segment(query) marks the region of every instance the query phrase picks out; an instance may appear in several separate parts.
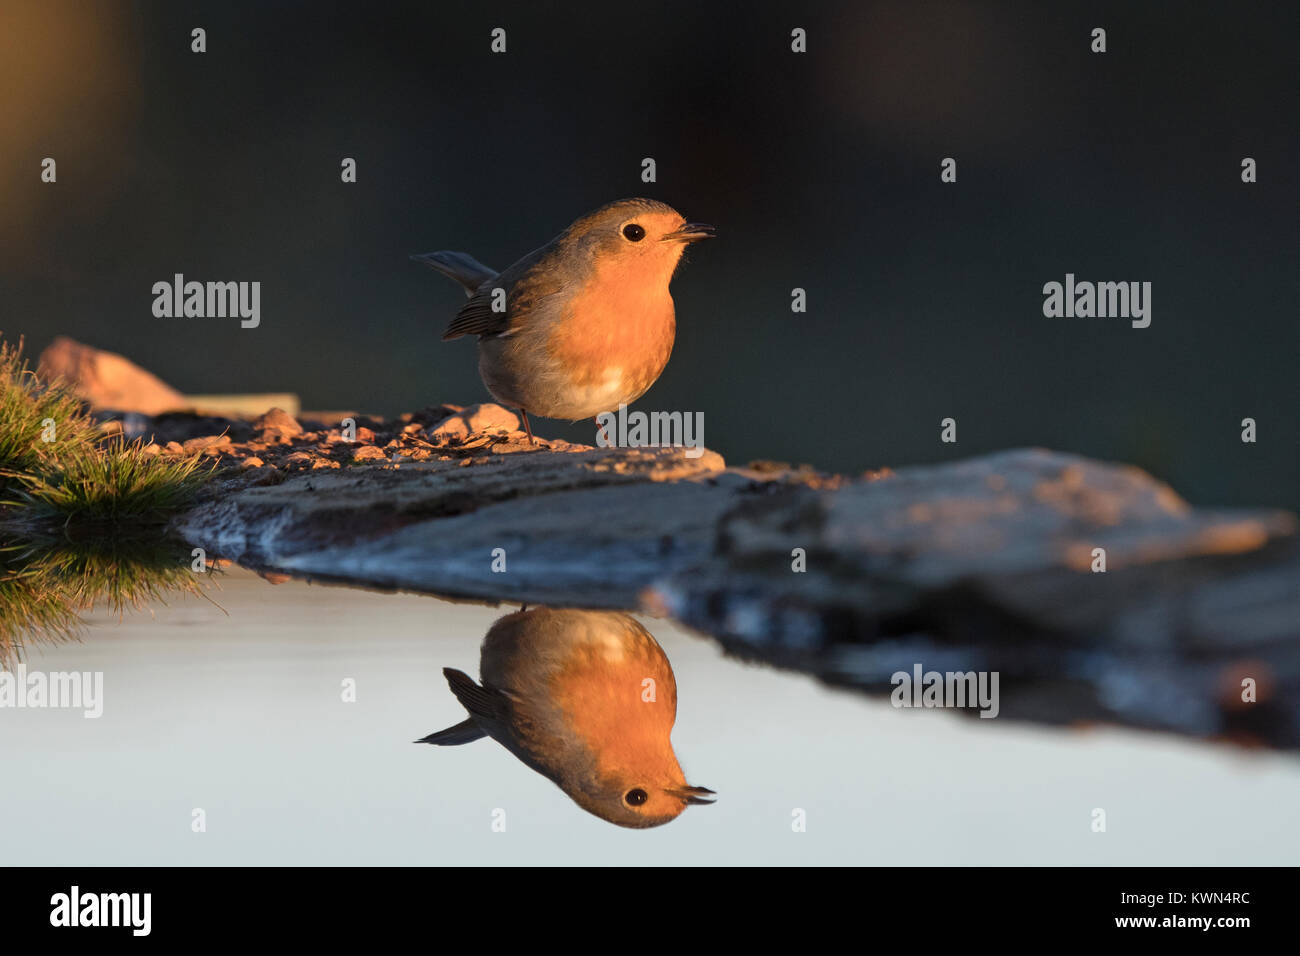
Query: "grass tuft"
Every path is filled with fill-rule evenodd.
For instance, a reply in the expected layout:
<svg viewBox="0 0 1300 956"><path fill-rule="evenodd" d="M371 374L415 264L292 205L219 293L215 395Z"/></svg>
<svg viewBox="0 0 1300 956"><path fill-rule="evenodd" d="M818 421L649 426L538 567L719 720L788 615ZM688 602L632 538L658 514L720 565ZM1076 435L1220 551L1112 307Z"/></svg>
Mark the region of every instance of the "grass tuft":
<svg viewBox="0 0 1300 956"><path fill-rule="evenodd" d="M202 467L197 456L185 459L169 459L146 453L142 440L130 442L114 438L64 457L57 472L21 475L17 502L32 520L55 519L81 526L130 523L134 526L160 524L191 503L212 472L212 467Z"/></svg>
<svg viewBox="0 0 1300 956"><path fill-rule="evenodd" d="M147 454L142 441L127 442L118 436L105 437L80 400L60 382L40 382L22 357L22 345L0 344L0 485L6 493L0 504L0 521L21 522L62 521L65 525L116 526L113 531L136 532L164 522L174 513L190 504L215 468L200 466L200 457L180 459Z"/></svg>
<svg viewBox="0 0 1300 956"><path fill-rule="evenodd" d="M41 383L22 357L22 344L14 345L0 342L0 474L8 476L35 472L55 467L63 456L92 447L98 430L77 397L57 383Z"/></svg>

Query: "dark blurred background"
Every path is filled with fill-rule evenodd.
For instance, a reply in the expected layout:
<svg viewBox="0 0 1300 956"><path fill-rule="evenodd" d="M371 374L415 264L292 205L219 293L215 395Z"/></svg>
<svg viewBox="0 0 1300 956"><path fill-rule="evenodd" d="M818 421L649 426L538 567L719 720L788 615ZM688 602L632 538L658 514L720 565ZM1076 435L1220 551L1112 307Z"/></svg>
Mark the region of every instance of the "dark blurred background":
<svg viewBox="0 0 1300 956"><path fill-rule="evenodd" d="M438 342L464 296L450 281L406 260L409 253L460 248L501 269L557 233L579 215L614 198L648 194L719 228L720 239L695 247L674 282L679 338L667 372L637 407L705 412L705 442L733 463L767 457L843 471L945 460L1029 443L1142 465L1197 504L1300 504L1298 192L1297 7L1291 3L517 3L124 3L4 0L0 14L0 327L36 353L59 333L124 354L187 393L296 390L306 408L395 413L437 403L485 401L470 341ZM262 326L248 331L231 319L154 319L151 286L178 271L195 280L261 280ZM1042 286L1070 271L1080 279L1152 281L1153 325L1141 331L1122 319L1044 318ZM591 442L593 426L539 422L542 434ZM959 443L940 443L940 419L957 419ZM340 183L341 158L357 158L358 183ZM940 183L940 160L958 159L958 183ZM507 29L508 53L490 54L490 30ZM791 28L807 29L809 53L790 52ZM1257 159L1259 183L1240 182L1242 157ZM44 156L58 160L58 184L39 181ZM1241 419L1258 420L1258 444L1240 442ZM1108 53L1090 53L1090 30L1107 29ZM790 290L807 289L808 313L790 313ZM207 53L189 52L193 27L207 29ZM655 157L659 182L642 184L640 161Z"/></svg>

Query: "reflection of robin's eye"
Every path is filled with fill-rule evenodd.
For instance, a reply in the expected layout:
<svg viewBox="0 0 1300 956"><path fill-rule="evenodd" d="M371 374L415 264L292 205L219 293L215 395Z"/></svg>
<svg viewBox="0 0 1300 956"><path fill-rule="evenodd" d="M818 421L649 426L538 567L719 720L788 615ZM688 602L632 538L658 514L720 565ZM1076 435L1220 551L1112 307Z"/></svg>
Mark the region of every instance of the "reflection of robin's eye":
<svg viewBox="0 0 1300 956"><path fill-rule="evenodd" d="M643 789L637 788L629 791L625 796L626 803L631 806L639 806L645 804L648 799L647 793Z"/></svg>
<svg viewBox="0 0 1300 956"><path fill-rule="evenodd" d="M624 236L630 241L637 242L644 238L646 233L644 228L635 223L630 223L624 227L622 231ZM642 791L631 791L634 793L643 793ZM641 802L644 802L644 795Z"/></svg>

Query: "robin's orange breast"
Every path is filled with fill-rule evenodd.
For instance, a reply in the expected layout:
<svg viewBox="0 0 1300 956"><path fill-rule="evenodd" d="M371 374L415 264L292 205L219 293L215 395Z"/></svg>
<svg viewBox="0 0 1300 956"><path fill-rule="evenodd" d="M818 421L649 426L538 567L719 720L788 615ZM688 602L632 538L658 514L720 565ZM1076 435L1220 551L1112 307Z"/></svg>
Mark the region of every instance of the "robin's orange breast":
<svg viewBox="0 0 1300 956"><path fill-rule="evenodd" d="M630 403L640 396L659 378L671 355L675 334L674 306L665 282L648 282L635 269L600 266L585 288L573 297L559 319L548 329L547 354L565 373L573 390L591 395L605 404L589 414L616 410L619 403Z"/></svg>

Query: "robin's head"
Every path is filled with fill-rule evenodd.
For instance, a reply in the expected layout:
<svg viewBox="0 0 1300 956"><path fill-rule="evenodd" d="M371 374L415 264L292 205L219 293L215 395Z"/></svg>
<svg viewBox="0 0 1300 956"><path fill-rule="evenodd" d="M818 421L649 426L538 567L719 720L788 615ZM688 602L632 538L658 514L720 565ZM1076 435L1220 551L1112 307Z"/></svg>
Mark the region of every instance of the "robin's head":
<svg viewBox="0 0 1300 956"><path fill-rule="evenodd" d="M602 264L615 264L621 269L670 279L686 246L693 242L712 237L715 229L707 224L689 222L673 208L658 201L646 199L624 199L608 204L573 223L563 236L564 240Z"/></svg>

